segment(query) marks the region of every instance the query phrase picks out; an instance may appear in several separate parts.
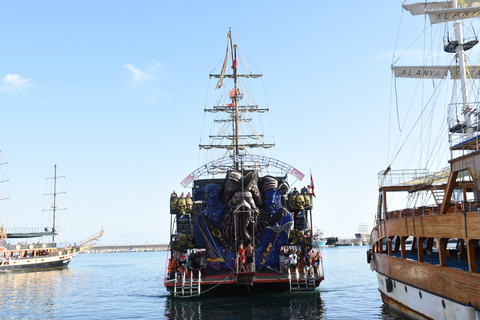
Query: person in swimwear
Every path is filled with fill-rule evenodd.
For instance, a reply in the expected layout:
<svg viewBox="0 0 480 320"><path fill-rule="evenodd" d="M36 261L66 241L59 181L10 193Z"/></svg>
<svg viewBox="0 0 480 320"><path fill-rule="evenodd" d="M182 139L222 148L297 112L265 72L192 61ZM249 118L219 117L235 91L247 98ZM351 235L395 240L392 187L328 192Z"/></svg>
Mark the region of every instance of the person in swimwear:
<svg viewBox="0 0 480 320"><path fill-rule="evenodd" d="M241 273L243 270L243 272L247 271L245 269L245 249L243 248L243 244L240 244L238 251L238 267Z"/></svg>
<svg viewBox="0 0 480 320"><path fill-rule="evenodd" d="M254 249L251 243L249 243L245 251L246 255L246 266L247 264L246 271L249 272L253 272L253 259Z"/></svg>

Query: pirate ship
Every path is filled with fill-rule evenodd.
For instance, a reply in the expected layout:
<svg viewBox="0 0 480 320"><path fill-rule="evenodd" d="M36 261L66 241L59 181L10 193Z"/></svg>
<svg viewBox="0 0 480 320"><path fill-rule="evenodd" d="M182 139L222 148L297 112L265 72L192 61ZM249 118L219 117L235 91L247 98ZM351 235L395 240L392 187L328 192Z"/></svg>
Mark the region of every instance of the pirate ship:
<svg viewBox="0 0 480 320"><path fill-rule="evenodd" d="M313 233L313 195L311 189L291 190L288 180L289 176L301 181L305 175L289 164L265 155L255 154L253 150L273 148L275 143L267 143L265 137L254 128L252 114L266 113L268 109L259 107L253 100L247 81L263 77L261 73L241 72L239 62L245 61L237 45L233 45L230 31L227 37L227 48L221 72L209 76L218 79L216 88L222 92L214 108L206 108L205 112L216 115L214 123L220 126L219 133L209 136L209 143L199 145L202 150L220 150L220 156L215 157L194 171L181 182L182 187L191 187L191 192L179 195L174 191L170 198L170 211L171 239L164 283L167 290L174 296L187 297L221 294L268 292L313 292L324 278L321 257L311 253L315 239ZM231 66L231 73L227 74L227 66Z"/></svg>

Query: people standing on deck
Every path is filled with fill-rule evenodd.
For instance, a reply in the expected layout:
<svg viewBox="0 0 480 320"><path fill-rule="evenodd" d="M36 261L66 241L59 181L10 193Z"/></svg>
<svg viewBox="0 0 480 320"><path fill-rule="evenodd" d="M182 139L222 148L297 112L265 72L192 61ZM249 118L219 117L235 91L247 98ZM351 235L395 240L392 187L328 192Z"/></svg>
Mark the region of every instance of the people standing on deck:
<svg viewBox="0 0 480 320"><path fill-rule="evenodd" d="M311 275L311 269L312 271L311 262L311 258L310 251L307 251L303 259L304 267L304 272L306 276L308 274Z"/></svg>
<svg viewBox="0 0 480 320"><path fill-rule="evenodd" d="M317 272L317 276L320 276L320 261L321 257L320 253L320 249L319 249L315 256L315 267Z"/></svg>
<svg viewBox="0 0 480 320"><path fill-rule="evenodd" d="M200 261L200 269L203 276L207 275L206 274L206 264L205 255L205 251L203 251L201 252Z"/></svg>
<svg viewBox="0 0 480 320"><path fill-rule="evenodd" d="M179 271L182 273L186 272L187 258L186 253L187 255L187 250L184 250L184 251L180 257L180 260Z"/></svg>
<svg viewBox="0 0 480 320"><path fill-rule="evenodd" d="M243 270L243 272L247 271L245 269L245 249L243 248L243 244L241 244L239 245L238 254L238 269L241 273Z"/></svg>
<svg viewBox="0 0 480 320"><path fill-rule="evenodd" d="M279 267L280 273L285 273L285 263L286 257L285 259L285 254L282 250L282 252L280 252L279 259Z"/></svg>
<svg viewBox="0 0 480 320"><path fill-rule="evenodd" d="M315 276L315 271L316 267L315 263L316 259L316 251L312 249L310 252L311 262L311 276Z"/></svg>
<svg viewBox="0 0 480 320"><path fill-rule="evenodd" d="M305 194L304 195L308 193L308 191L307 187L304 186L301 190L301 194Z"/></svg>
<svg viewBox="0 0 480 320"><path fill-rule="evenodd" d="M294 271L296 269L297 265L297 253L294 249L289 256L289 264L290 268Z"/></svg>
<svg viewBox="0 0 480 320"><path fill-rule="evenodd" d="M177 264L174 258L172 256L169 260L168 270L169 272L169 279L174 279L175 275L175 272L177 268Z"/></svg>
<svg viewBox="0 0 480 320"><path fill-rule="evenodd" d="M246 271L249 272L253 272L253 259L254 249L251 243L249 243L245 251L246 255Z"/></svg>

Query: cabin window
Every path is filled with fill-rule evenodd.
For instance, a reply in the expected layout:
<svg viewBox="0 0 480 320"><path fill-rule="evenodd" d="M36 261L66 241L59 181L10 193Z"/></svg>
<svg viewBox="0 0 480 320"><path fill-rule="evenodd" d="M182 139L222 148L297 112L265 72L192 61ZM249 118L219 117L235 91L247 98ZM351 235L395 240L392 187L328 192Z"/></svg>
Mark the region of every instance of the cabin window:
<svg viewBox="0 0 480 320"><path fill-rule="evenodd" d="M388 254L388 246L389 242L387 238L383 238L382 240L381 238L381 253L386 254Z"/></svg>
<svg viewBox="0 0 480 320"><path fill-rule="evenodd" d="M471 258L471 266L470 264L469 269L473 272L480 272L480 239L473 239L469 241L468 240L467 251L468 254Z"/></svg>

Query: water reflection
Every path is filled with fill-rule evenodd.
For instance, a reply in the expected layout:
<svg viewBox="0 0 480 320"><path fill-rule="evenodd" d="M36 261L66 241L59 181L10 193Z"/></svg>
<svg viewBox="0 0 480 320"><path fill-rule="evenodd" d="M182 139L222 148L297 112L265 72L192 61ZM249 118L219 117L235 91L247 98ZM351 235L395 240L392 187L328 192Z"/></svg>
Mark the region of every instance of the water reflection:
<svg viewBox="0 0 480 320"><path fill-rule="evenodd" d="M59 270L27 272L4 273L0 274L0 306L4 315L8 315L13 319L17 318L22 319L31 314L32 308L43 315L43 318L54 318L58 311L55 301L57 301L63 287L63 284L69 273L68 269Z"/></svg>
<svg viewBox="0 0 480 320"><path fill-rule="evenodd" d="M167 297L165 303L165 318L170 320L177 319L198 319L202 318L211 319L312 319L323 319L324 311L324 304L320 297L319 292L308 294L280 294L256 295L222 298L222 297L190 299Z"/></svg>

